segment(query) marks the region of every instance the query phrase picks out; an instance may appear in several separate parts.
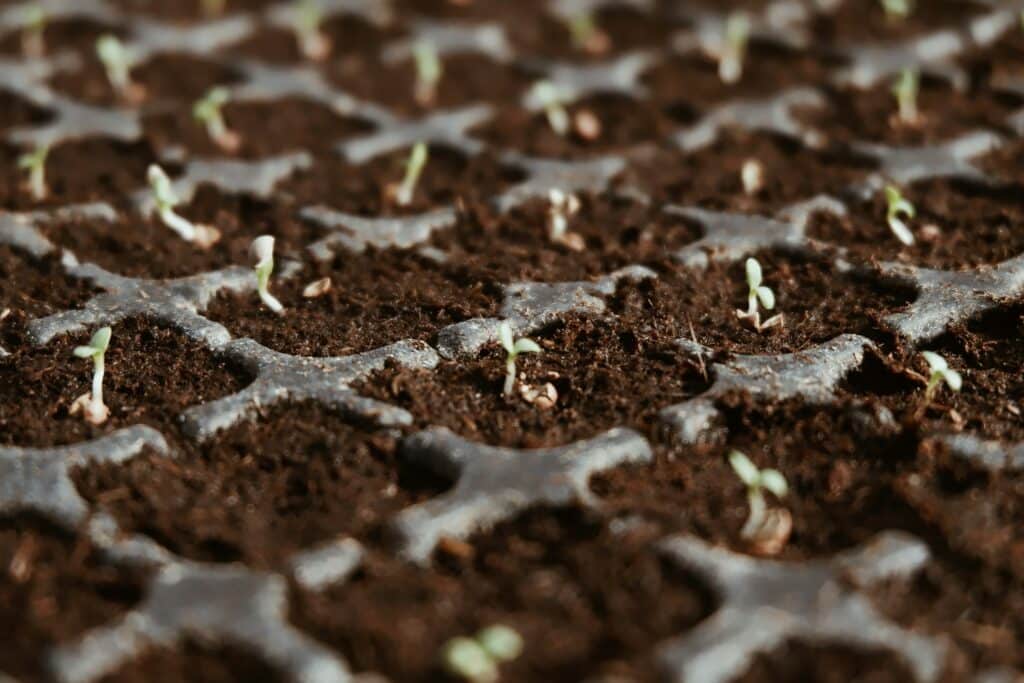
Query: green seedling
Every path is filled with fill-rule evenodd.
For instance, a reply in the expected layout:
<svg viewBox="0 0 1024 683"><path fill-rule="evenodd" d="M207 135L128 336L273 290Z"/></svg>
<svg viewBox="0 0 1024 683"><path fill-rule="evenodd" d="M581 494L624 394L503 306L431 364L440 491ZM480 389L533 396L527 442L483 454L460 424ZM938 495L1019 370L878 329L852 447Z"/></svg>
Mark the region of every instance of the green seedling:
<svg viewBox="0 0 1024 683"><path fill-rule="evenodd" d="M413 54L417 78L414 93L415 101L422 106L431 106L436 98L437 87L443 74L442 64L435 46L430 41L420 41L413 47Z"/></svg>
<svg viewBox="0 0 1024 683"><path fill-rule="evenodd" d="M788 491L787 482L781 473L774 469L760 469L742 452L734 450L729 453L728 459L733 470L746 487L749 507L748 517L741 531L741 536L749 540L757 538L765 526L767 518L767 506L763 492L766 490L772 493L778 498L784 498Z"/></svg>
<svg viewBox="0 0 1024 683"><path fill-rule="evenodd" d="M116 93L125 101L134 103L141 100L144 92L142 87L131 80L130 72L133 60L128 50L118 38L111 34L105 34L97 40L96 47L97 55L104 67L109 82Z"/></svg>
<svg viewBox="0 0 1024 683"><path fill-rule="evenodd" d="M45 45L44 36L48 18L45 10L41 4L34 4L26 11L24 24L21 39L22 53L29 58L42 58L45 53Z"/></svg>
<svg viewBox="0 0 1024 683"><path fill-rule="evenodd" d="M254 268L257 280L257 288L258 294L263 303L275 313L282 315L284 308L280 301L269 292L269 281L274 268L274 261L273 257L275 238L270 235L262 235L253 241L250 248L250 253L256 261Z"/></svg>
<svg viewBox="0 0 1024 683"><path fill-rule="evenodd" d="M718 71L720 79L725 83L737 83L742 76L744 60L751 30L751 22L749 16L744 12L734 12L726 19L724 41L719 59Z"/></svg>
<svg viewBox="0 0 1024 683"><path fill-rule="evenodd" d="M913 4L912 0L880 0L880 3L889 21L898 22L906 19L911 13L913 9Z"/></svg>
<svg viewBox="0 0 1024 683"><path fill-rule="evenodd" d="M574 47L591 54L601 54L608 51L611 42L607 33L600 29L592 13L582 12L569 18L566 22Z"/></svg>
<svg viewBox="0 0 1024 683"><path fill-rule="evenodd" d="M893 85L892 91L897 101L898 107L898 118L900 122L909 125L917 123L920 119L920 115L917 104L920 81L919 70L908 68L903 70Z"/></svg>
<svg viewBox="0 0 1024 683"><path fill-rule="evenodd" d="M442 650L442 662L446 670L453 675L472 683L495 683L499 677L499 668L502 663L511 661L520 656L524 647L523 639L517 631L502 625L493 625L482 630L473 638L462 636L453 638L447 642Z"/></svg>
<svg viewBox="0 0 1024 683"><path fill-rule="evenodd" d="M204 249L208 248L218 241L221 233L214 227L193 223L176 213L174 209L180 202L169 179L160 166L153 164L148 167L147 178L151 189L158 214L164 224L170 228L182 238Z"/></svg>
<svg viewBox="0 0 1024 683"><path fill-rule="evenodd" d="M555 243L561 244L575 251L581 251L585 245L583 238L579 234L569 231L569 221L580 209L580 201L575 194L565 192L557 188L551 188L549 192L548 225L548 235L550 240Z"/></svg>
<svg viewBox="0 0 1024 683"><path fill-rule="evenodd" d="M499 341L507 354L506 363L506 375L502 394L508 396L512 394L516 379L516 359L522 353L538 353L542 350L537 343L528 338L513 339L513 334L510 324L506 321L502 321L499 327Z"/></svg>
<svg viewBox="0 0 1024 683"><path fill-rule="evenodd" d="M323 12L317 0L296 0L294 19L294 32L301 52L309 59L316 61L322 61L329 55L332 46L330 40L322 31Z"/></svg>
<svg viewBox="0 0 1024 683"><path fill-rule="evenodd" d="M545 112L549 124L554 132L563 136L568 133L570 126L570 117L565 107L565 99L557 87L551 81L543 80L534 84L531 89L531 96L538 102Z"/></svg>
<svg viewBox="0 0 1024 683"><path fill-rule="evenodd" d="M229 91L223 87L214 87L207 92L205 96L194 103L193 108L193 119L204 125L209 136L219 147L227 152L236 152L240 146L242 140L238 134L228 129L223 116L222 110L230 98Z"/></svg>
<svg viewBox="0 0 1024 683"><path fill-rule="evenodd" d="M99 329L92 336L88 345L78 346L72 351L75 356L81 358L92 358L94 369L91 392L84 394L74 401L70 410L71 415L82 412L86 420L93 424L98 425L106 421L109 415L109 409L103 402L104 357L110 341L112 333L112 329L108 326Z"/></svg>
<svg viewBox="0 0 1024 683"><path fill-rule="evenodd" d="M886 186L884 190L887 206L887 222L890 229L900 242L908 246L914 245L915 241L913 233L903 219L913 219L917 213L913 204L903 197L899 189L891 184Z"/></svg>
<svg viewBox="0 0 1024 683"><path fill-rule="evenodd" d="M930 373L925 391L923 407L925 407L931 403L935 394L943 382L954 392L959 392L962 387L962 377L959 372L949 368L947 361L939 355L930 351L923 351L922 355L925 359L929 367Z"/></svg>
<svg viewBox="0 0 1024 683"><path fill-rule="evenodd" d="M45 177L45 166L49 151L49 145L42 145L37 148L20 156L17 161L18 168L28 170L28 181L27 185L33 198L38 201L45 199L48 193Z"/></svg>
<svg viewBox="0 0 1024 683"><path fill-rule="evenodd" d="M763 279L762 269L758 261L753 257L746 259L745 266L746 279L748 287L748 307L746 311L736 310L737 318L750 320L755 329L759 332L771 327L783 324L784 320L782 314L775 315L762 322L758 303L770 312L775 306L775 297L773 292L769 287L762 285Z"/></svg>
<svg viewBox="0 0 1024 683"><path fill-rule="evenodd" d="M397 186L391 185L390 192L399 206L407 206L412 203L417 185L430 155L428 147L424 142L415 144L405 165L405 173L401 182Z"/></svg>

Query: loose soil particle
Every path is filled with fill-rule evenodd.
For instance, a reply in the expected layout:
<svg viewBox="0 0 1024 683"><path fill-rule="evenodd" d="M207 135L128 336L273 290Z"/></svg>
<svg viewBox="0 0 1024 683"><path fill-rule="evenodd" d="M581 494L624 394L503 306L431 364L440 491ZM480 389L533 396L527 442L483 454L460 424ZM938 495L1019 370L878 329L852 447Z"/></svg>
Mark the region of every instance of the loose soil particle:
<svg viewBox="0 0 1024 683"><path fill-rule="evenodd" d="M173 459L153 453L122 464L102 464L76 470L73 477L82 496L111 513L124 530L149 536L174 552L190 559L215 562L243 561L251 566L285 569L293 554L345 535L370 543L381 544L383 526L398 510L443 492L449 485L434 476L397 462L395 438L349 425L340 417L312 403L280 408L228 430L201 447L189 446Z"/></svg>
<svg viewBox="0 0 1024 683"><path fill-rule="evenodd" d="M340 649L356 671L379 671L400 681L449 681L438 665L438 653L447 640L498 622L513 627L523 636L527 648L518 659L502 667L502 681L577 681L596 673L619 674L630 680L655 680L649 656L652 643L686 631L711 612L714 603L699 580L659 559L649 546L650 539L641 532L610 533L601 520L576 510L538 509L471 539L471 557L439 556L435 570L424 570L373 554L348 583L321 594L297 594L291 620L318 638Z"/></svg>
<svg viewBox="0 0 1024 683"><path fill-rule="evenodd" d="M89 333L62 337L43 347L23 348L0 360L0 445L39 447L73 443L102 436L119 428L142 423L151 425L168 435L175 433L178 415L187 407L218 398L243 388L246 377L231 369L204 347L173 331L134 317L114 325L112 338L105 358L104 400L110 411L110 417L102 426L92 426L81 417L67 414L71 403L80 395L91 390L92 362L72 356L74 346L88 342Z"/></svg>

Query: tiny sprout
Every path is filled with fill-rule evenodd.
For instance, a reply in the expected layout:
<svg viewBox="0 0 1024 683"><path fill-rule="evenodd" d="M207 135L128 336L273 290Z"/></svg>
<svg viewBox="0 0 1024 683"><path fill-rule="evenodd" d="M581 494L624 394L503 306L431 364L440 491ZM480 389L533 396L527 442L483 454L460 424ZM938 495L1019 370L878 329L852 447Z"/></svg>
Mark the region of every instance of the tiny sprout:
<svg viewBox="0 0 1024 683"><path fill-rule="evenodd" d="M898 106L898 120L905 124L913 124L919 120L919 111L917 105L920 78L919 73L916 69L909 68L903 69L893 86L892 91L897 100Z"/></svg>
<svg viewBox="0 0 1024 683"><path fill-rule="evenodd" d="M424 142L415 144L405 165L405 174L402 181L397 187L392 186L391 190L395 201L399 206L407 206L412 203L417 185L424 167L428 160L428 147Z"/></svg>
<svg viewBox="0 0 1024 683"><path fill-rule="evenodd" d="M736 314L739 319L750 319L754 327L758 332L773 326L783 324L783 314L778 314L761 323L760 312L757 306L759 302L767 311L775 308L775 297L773 291L768 287L761 284L763 280L762 270L758 261L753 258L748 258L745 263L746 279L748 286L748 309L744 311L737 309Z"/></svg>
<svg viewBox="0 0 1024 683"><path fill-rule="evenodd" d="M930 370L930 375L925 390L924 405L929 405L941 383L945 382L951 391L958 392L962 389L962 378L959 372L950 369L946 360L936 353L924 350L921 355L925 358Z"/></svg>
<svg viewBox="0 0 1024 683"><path fill-rule="evenodd" d="M128 101L136 101L142 98L142 87L132 81L130 76L131 60L129 52L122 42L115 36L111 34L105 34L97 40L96 47L97 54L105 69L108 80L119 96Z"/></svg>
<svg viewBox="0 0 1024 683"><path fill-rule="evenodd" d="M215 227L198 224L194 224L176 213L174 209L180 202L168 177L161 167L151 163L146 174L151 188L158 213L163 223L184 239L195 244L201 248L208 248L218 241L220 237L219 231Z"/></svg>
<svg viewBox="0 0 1024 683"><path fill-rule="evenodd" d="M755 195L763 189L764 185L764 167L762 163L755 159L747 159L743 164L741 170L741 180L745 194L749 196Z"/></svg>
<svg viewBox="0 0 1024 683"><path fill-rule="evenodd" d="M193 115L194 119L205 125L208 135L220 148L228 152L234 152L239 148L241 141L240 136L227 128L222 111L223 106L227 103L230 97L229 91L222 87L214 87L208 91L204 97L196 101L193 106Z"/></svg>
<svg viewBox="0 0 1024 683"><path fill-rule="evenodd" d="M503 662L512 661L520 655L523 649L523 640L519 633L508 627L501 625L493 625L482 630L473 638L461 636L448 641L442 651L442 660L445 667L450 673L473 683L493 683L499 679L499 665Z"/></svg>
<svg viewBox="0 0 1024 683"><path fill-rule="evenodd" d="M886 185L885 194L887 205L887 219L888 225L894 234L904 245L911 246L916 242L913 234L904 221L904 217L912 220L916 214L915 206L902 196L899 189L893 185Z"/></svg>
<svg viewBox="0 0 1024 683"><path fill-rule="evenodd" d="M260 299L275 313L281 314L284 308L280 301L269 292L268 285L274 266L273 254L275 238L269 235L262 235L253 241L250 248L250 253L257 261L254 267L257 279L257 288Z"/></svg>
<svg viewBox="0 0 1024 683"><path fill-rule="evenodd" d="M564 192L557 188L553 188L549 190L548 227L548 235L550 240L555 243L561 244L575 251L581 251L585 245L583 238L579 234L568 231L569 219L579 211L580 205L578 197L574 194Z"/></svg>
<svg viewBox="0 0 1024 683"><path fill-rule="evenodd" d="M49 150L49 145L44 145L22 155L16 160L19 168L27 170L29 174L28 187L34 199L38 201L44 199L47 195L47 187L45 179L45 165Z"/></svg>
<svg viewBox="0 0 1024 683"><path fill-rule="evenodd" d="M506 374L503 391L504 396L511 395L515 384L516 376L516 368L515 361L519 354L528 352L537 353L542 351L537 343L528 338L521 338L513 340L513 334L510 324L506 321L502 321L499 327L499 338L501 345L507 353L506 368Z"/></svg>
<svg viewBox="0 0 1024 683"><path fill-rule="evenodd" d="M719 59L719 77L725 83L736 83L742 77L743 63L751 29L750 17L745 12L734 12L726 19L724 42Z"/></svg>
<svg viewBox="0 0 1024 683"><path fill-rule="evenodd" d="M541 106L544 110L549 124L558 135L567 135L570 125L570 117L564 106L564 99L556 86L551 81L543 80L534 84L531 89L531 95Z"/></svg>
<svg viewBox="0 0 1024 683"><path fill-rule="evenodd" d="M741 531L741 536L746 539L754 539L765 526L767 507L764 497L763 490L768 490L779 498L786 497L788 490L787 482L781 473L774 469L768 468L761 470L742 452L734 450L729 453L728 459L733 470L746 486L749 506L749 515Z"/></svg>
<svg viewBox="0 0 1024 683"><path fill-rule="evenodd" d="M413 53L417 78L414 95L416 102L422 106L429 106L435 101L437 86L443 74L443 68L437 51L433 43L426 41L419 41L413 49Z"/></svg>
<svg viewBox="0 0 1024 683"><path fill-rule="evenodd" d="M592 14L587 12L582 12L569 18L566 23L574 46L591 54L602 54L608 50L611 42L608 34L599 28Z"/></svg>
<svg viewBox="0 0 1024 683"><path fill-rule="evenodd" d="M912 10L912 0L879 0L887 17L891 21L897 21L902 20L908 17Z"/></svg>
<svg viewBox="0 0 1024 683"><path fill-rule="evenodd" d="M102 385L104 374L104 356L109 344L112 332L111 328L107 326L99 329L92 336L88 345L76 347L73 352L76 357L83 358L92 358L94 367L92 390L75 400L70 409L71 414L82 412L86 420L93 424L99 425L106 421L110 411L103 402Z"/></svg>
<svg viewBox="0 0 1024 683"><path fill-rule="evenodd" d="M45 52L44 34L48 18L44 8L40 3L30 6L26 14L24 28L21 39L22 51L26 57L39 58L43 56Z"/></svg>
<svg viewBox="0 0 1024 683"><path fill-rule="evenodd" d="M317 0L296 0L294 29L301 52L308 58L317 61L325 59L331 50L331 40L321 32L321 26L323 15Z"/></svg>

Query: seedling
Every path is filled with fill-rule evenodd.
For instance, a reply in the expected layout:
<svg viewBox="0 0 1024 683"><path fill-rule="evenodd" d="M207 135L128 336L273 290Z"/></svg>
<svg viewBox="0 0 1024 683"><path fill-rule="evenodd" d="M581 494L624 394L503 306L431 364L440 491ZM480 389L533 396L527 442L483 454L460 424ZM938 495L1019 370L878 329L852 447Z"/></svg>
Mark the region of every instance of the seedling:
<svg viewBox="0 0 1024 683"><path fill-rule="evenodd" d="M29 175L27 185L33 198L38 201L45 199L47 195L47 187L45 179L45 165L49 150L49 145L42 145L33 151L23 154L17 159L18 168L27 170Z"/></svg>
<svg viewBox="0 0 1024 683"><path fill-rule="evenodd" d="M44 34L48 18L45 9L39 4L35 4L28 9L25 18L25 22L21 38L21 42L23 54L29 58L41 58L45 53Z"/></svg>
<svg viewBox="0 0 1024 683"><path fill-rule="evenodd" d="M148 167L147 177L151 188L158 213L163 223L174 231L185 240L191 242L204 249L208 248L218 241L221 233L214 227L198 224L194 224L176 213L174 209L180 202L167 175L160 166L153 164Z"/></svg>
<svg viewBox="0 0 1024 683"><path fill-rule="evenodd" d="M773 291L768 287L762 285L763 277L761 266L757 260L751 257L747 259L745 265L746 279L748 286L748 309L744 311L736 309L737 318L750 320L755 329L760 332L766 329L783 323L783 314L778 314L762 322L758 305L760 303L767 311L775 308L775 297Z"/></svg>
<svg viewBox="0 0 1024 683"><path fill-rule="evenodd" d="M880 3L889 21L901 21L905 19L911 14L913 7L912 0L880 0Z"/></svg>
<svg viewBox="0 0 1024 683"><path fill-rule="evenodd" d="M555 85L551 81L543 80L534 84L531 89L531 95L538 102L544 110L549 124L556 134L564 136L568 133L570 125L570 117L565 108L564 98Z"/></svg>
<svg viewBox="0 0 1024 683"><path fill-rule="evenodd" d="M412 203L417 185L424 167L428 160L428 147L424 142L415 144L405 165L405 174L400 184L396 186L392 185L389 190L398 206L407 206Z"/></svg>
<svg viewBox="0 0 1024 683"><path fill-rule="evenodd" d="M422 106L431 106L436 98L437 86L443 74L443 68L435 46L430 41L419 41L413 49L413 54L417 77L414 94L416 102Z"/></svg>
<svg viewBox="0 0 1024 683"><path fill-rule="evenodd" d="M898 119L902 124L911 125L916 123L921 119L917 105L917 99L919 91L920 75L916 69L907 68L903 70L895 82L892 91L897 100L898 106Z"/></svg>
<svg viewBox="0 0 1024 683"><path fill-rule="evenodd" d="M959 372L949 368L947 361L935 352L923 351L921 355L925 358L930 370L930 375L925 389L924 406L929 405L938 389L943 381L953 392L959 392L962 387L962 378Z"/></svg>
<svg viewBox="0 0 1024 683"><path fill-rule="evenodd" d="M132 59L126 47L117 37L111 34L105 34L98 39L96 45L97 55L104 67L108 80L115 91L123 100L130 102L136 102L142 99L144 91L142 87L131 80L130 73L132 65Z"/></svg>
<svg viewBox="0 0 1024 683"><path fill-rule="evenodd" d="M499 679L499 667L502 663L514 660L521 654L524 646L523 640L519 633L509 627L501 625L493 625L482 630L472 638L462 636L453 638L446 643L442 651L442 661L446 670L452 674L473 683L493 683Z"/></svg>
<svg viewBox="0 0 1024 683"><path fill-rule="evenodd" d="M748 517L741 531L741 537L749 540L757 538L766 524L767 505L762 491L767 490L779 498L784 498L788 491L787 482L781 473L772 468L760 469L742 452L733 449L728 457L732 469L746 486L749 508Z"/></svg>
<svg viewBox="0 0 1024 683"><path fill-rule="evenodd" d="M269 292L269 282L274 266L273 254L275 238L269 235L262 235L253 241L250 248L250 253L256 261L254 269L256 274L258 294L263 303L275 313L279 314L283 313L284 308L280 301Z"/></svg>
<svg viewBox="0 0 1024 683"><path fill-rule="evenodd" d="M568 231L569 219L579 211L580 205L578 197L571 193L566 193L557 188L551 188L549 192L548 225L548 234L551 241L565 246L575 251L581 251L585 245L583 238L579 234Z"/></svg>
<svg viewBox="0 0 1024 683"><path fill-rule="evenodd" d="M104 356L109 344L112 332L111 328L107 326L96 331L92 336L88 345L76 347L73 352L76 357L83 358L89 358L93 360L94 371L91 391L77 398L73 403L70 410L71 415L82 412L86 420L93 424L98 425L106 421L109 415L109 410L103 401Z"/></svg>
<svg viewBox="0 0 1024 683"><path fill-rule="evenodd" d="M294 31L301 51L306 57L315 61L321 61L327 57L332 47L330 39L322 33L321 28L323 14L317 0L296 0L294 20Z"/></svg>
<svg viewBox="0 0 1024 683"><path fill-rule="evenodd" d="M608 34L599 28L592 13L582 12L571 17L567 20L566 25L569 30L573 44L577 48L591 54L602 54L609 49L611 42Z"/></svg>
<svg viewBox="0 0 1024 683"><path fill-rule="evenodd" d="M915 206L902 196L899 189L895 186L890 184L885 187L885 194L887 205L887 222L890 229L900 242L911 247L915 242L914 235L904 221L904 218L913 219L916 214Z"/></svg>
<svg viewBox="0 0 1024 683"><path fill-rule="evenodd" d="M741 170L741 180L745 194L752 196L756 194L762 190L764 186L764 168L762 163L755 159L748 159L743 164Z"/></svg>
<svg viewBox="0 0 1024 683"><path fill-rule="evenodd" d="M220 148L228 152L235 152L240 147L241 139L239 135L227 128L222 111L223 106L229 101L230 95L227 89L222 87L214 87L207 92L205 96L194 103L193 108L193 118L205 126L209 136Z"/></svg>
<svg viewBox="0 0 1024 683"><path fill-rule="evenodd" d="M725 28L724 42L719 59L719 77L725 83L737 83L742 76L743 64L751 29L750 17L745 12L734 12L727 17Z"/></svg>
<svg viewBox="0 0 1024 683"><path fill-rule="evenodd" d="M502 321L499 327L499 338L501 345L507 353L506 366L506 375L503 390L503 394L507 396L512 394L516 378L516 368L515 361L519 354L528 352L537 353L542 351L537 343L528 338L513 339L513 334L510 324L506 321Z"/></svg>

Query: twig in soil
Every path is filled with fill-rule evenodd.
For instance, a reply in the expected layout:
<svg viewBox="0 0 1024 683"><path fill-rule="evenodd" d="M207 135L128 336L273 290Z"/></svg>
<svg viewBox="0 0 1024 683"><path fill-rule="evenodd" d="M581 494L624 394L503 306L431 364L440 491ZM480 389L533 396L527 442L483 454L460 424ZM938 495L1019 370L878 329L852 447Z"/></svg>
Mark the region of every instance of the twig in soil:
<svg viewBox="0 0 1024 683"><path fill-rule="evenodd" d="M751 19L745 12L734 12L726 19L725 33L718 66L719 76L722 81L730 84L738 82L742 76L744 60L751 29Z"/></svg>
<svg viewBox="0 0 1024 683"><path fill-rule="evenodd" d="M779 498L785 497L788 492L787 482L781 473L771 468L760 469L742 452L733 449L728 456L732 469L746 486L750 511L740 535L764 554L777 554L788 538L791 527L791 518L786 510L768 511L763 491L767 490Z"/></svg>
<svg viewBox="0 0 1024 683"><path fill-rule="evenodd" d="M565 106L565 99L555 84L547 80L543 80L535 83L532 87L529 97L539 102L544 111L549 124L554 132L563 136L568 133L570 126L570 118Z"/></svg>
<svg viewBox="0 0 1024 683"><path fill-rule="evenodd" d="M499 664L516 659L522 652L524 645L521 635L511 628L503 625L492 625L482 630L472 638L462 636L453 638L446 643L442 651L442 662L446 670L458 677L474 683L493 683L499 679Z"/></svg>
<svg viewBox="0 0 1024 683"><path fill-rule="evenodd" d="M914 235L904 221L904 218L913 219L917 213L913 204L903 197L899 189L895 186L890 184L884 188L887 205L887 222L892 232L903 245L912 246L915 242Z"/></svg>
<svg viewBox="0 0 1024 683"><path fill-rule="evenodd" d="M508 396L512 394L516 378L516 372L515 359L522 353L528 352L537 353L542 351L537 343L528 338L513 339L513 334L510 324L506 321L502 321L499 328L499 341L507 353L506 366L506 374L503 391L504 395Z"/></svg>
<svg viewBox="0 0 1024 683"><path fill-rule="evenodd" d="M704 356L703 348L699 343L696 337L695 331L691 319L687 315L687 322L690 334L691 340L697 349L696 355L698 359L700 372L704 381L707 382L708 378L706 363Z"/></svg>
<svg viewBox="0 0 1024 683"><path fill-rule="evenodd" d="M274 266L273 254L275 238L270 235L263 235L258 237L251 243L250 252L257 261L254 267L257 279L257 288L259 296L263 303L275 313L279 314L283 313L284 308L280 301L269 292L269 282Z"/></svg>
<svg viewBox="0 0 1024 683"><path fill-rule="evenodd" d="M106 421L109 415L109 410L103 401L104 357L113 331L108 325L96 331L92 336L88 345L78 346L73 350L75 356L81 358L89 358L93 359L94 371L91 392L87 392L76 399L69 410L70 414L76 414L81 411L84 418L92 424L99 425Z"/></svg>
<svg viewBox="0 0 1024 683"><path fill-rule="evenodd" d="M105 34L96 41L96 53L104 67L108 80L118 96L128 103L137 103L143 99L145 91L142 86L132 81L130 74L133 60L128 50L120 40L112 34Z"/></svg>
<svg viewBox="0 0 1024 683"><path fill-rule="evenodd" d="M771 327L784 324L783 314L777 314L762 322L758 305L758 301L767 310L772 310L775 305L775 297L773 292L769 287L761 285L763 278L761 266L755 258L750 257L746 261L745 266L748 289L748 309L744 311L736 309L737 318L750 320L755 329L759 332Z"/></svg>
<svg viewBox="0 0 1024 683"><path fill-rule="evenodd" d="M422 174L423 169L429 158L428 146L422 141L413 146L408 160L405 165L405 174L401 183L389 185L386 193L400 206L407 206L411 204L414 198L416 187Z"/></svg>
<svg viewBox="0 0 1024 683"><path fill-rule="evenodd" d="M894 83L891 91L897 100L898 108L897 121L905 125L914 125L920 121L920 114L917 104L920 80L920 75L918 70L914 68L905 68Z"/></svg>
<svg viewBox="0 0 1024 683"><path fill-rule="evenodd" d="M174 209L180 202L167 175L160 166L153 164L148 167L147 177L151 188L158 213L163 223L187 241L191 242L204 249L208 248L220 239L220 233L215 227L199 224L194 224L176 213Z"/></svg>
<svg viewBox="0 0 1024 683"><path fill-rule="evenodd" d="M569 220L580 210L580 203L578 197L574 194L565 192L557 188L552 188L548 194L549 205L547 214L548 236L552 242L563 245L574 251L582 251L585 246L582 236L568 230Z"/></svg>
<svg viewBox="0 0 1024 683"><path fill-rule="evenodd" d="M33 198L38 201L45 199L48 193L45 177L45 165L50 149L48 145L41 145L32 151L19 156L17 162L18 168L27 170L29 174L27 186Z"/></svg>
<svg viewBox="0 0 1024 683"><path fill-rule="evenodd" d="M443 74L443 67L436 48L432 42L424 40L418 42L413 49L413 54L417 78L414 93L415 101L423 107L432 106L436 98L437 87Z"/></svg>
<svg viewBox="0 0 1024 683"><path fill-rule="evenodd" d="M228 129L223 116L222 109L229 99L229 91L222 87L214 87L207 92L205 96L195 102L192 111L194 119L204 125L209 136L220 148L229 153L237 151L241 144L241 137L236 133Z"/></svg>
<svg viewBox="0 0 1024 683"><path fill-rule="evenodd" d="M322 33L321 28L323 14L316 0L296 0L293 29L302 54L309 59L316 61L323 61L329 54L332 47L330 39Z"/></svg>

